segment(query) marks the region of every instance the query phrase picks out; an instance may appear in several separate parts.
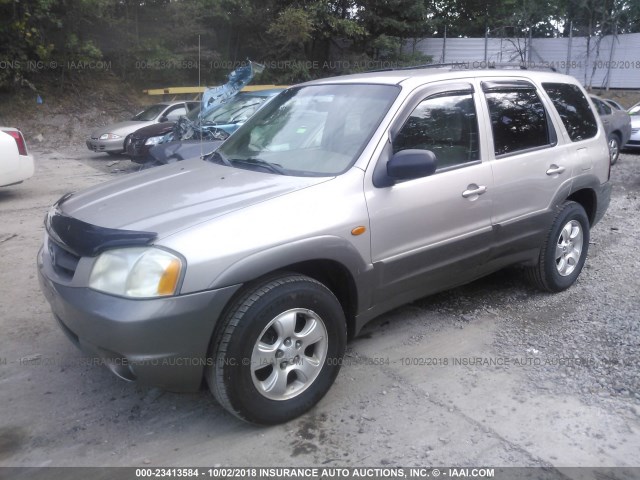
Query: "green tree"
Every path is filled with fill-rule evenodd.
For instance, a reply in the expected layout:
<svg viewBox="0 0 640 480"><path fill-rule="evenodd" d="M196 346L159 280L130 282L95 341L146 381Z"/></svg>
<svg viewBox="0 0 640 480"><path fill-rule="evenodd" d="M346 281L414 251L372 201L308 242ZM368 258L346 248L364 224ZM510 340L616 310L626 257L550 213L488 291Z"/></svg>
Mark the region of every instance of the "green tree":
<svg viewBox="0 0 640 480"><path fill-rule="evenodd" d="M364 49L374 58L387 58L396 57L401 54L401 48L405 40L410 38L421 37L429 31L431 21L428 14L427 4L421 1L409 0L361 0L359 4L358 15L367 33Z"/></svg>

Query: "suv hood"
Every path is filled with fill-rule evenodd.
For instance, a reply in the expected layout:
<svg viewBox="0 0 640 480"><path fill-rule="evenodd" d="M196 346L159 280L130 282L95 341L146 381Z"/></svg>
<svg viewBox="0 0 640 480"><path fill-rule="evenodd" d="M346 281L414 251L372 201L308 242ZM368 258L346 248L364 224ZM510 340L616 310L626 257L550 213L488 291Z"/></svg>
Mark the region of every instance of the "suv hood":
<svg viewBox="0 0 640 480"><path fill-rule="evenodd" d="M151 169L100 185L72 195L62 201L59 208L63 215L72 217L90 224L106 228L155 232L160 238L228 213L329 180L334 177L302 177L286 176L224 166L198 159L194 159Z"/></svg>

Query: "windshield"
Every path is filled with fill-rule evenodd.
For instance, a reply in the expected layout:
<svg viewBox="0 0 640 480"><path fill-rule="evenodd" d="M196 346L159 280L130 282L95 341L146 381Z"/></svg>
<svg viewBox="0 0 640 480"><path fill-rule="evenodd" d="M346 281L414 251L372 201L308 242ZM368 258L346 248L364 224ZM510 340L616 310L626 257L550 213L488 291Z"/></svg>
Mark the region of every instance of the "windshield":
<svg viewBox="0 0 640 480"><path fill-rule="evenodd" d="M193 122L198 119L201 110L201 106L199 104L198 106L189 111L186 115L187 119Z"/></svg>
<svg viewBox="0 0 640 480"><path fill-rule="evenodd" d="M232 98L226 103L206 114L201 120L202 125L218 125L238 123L244 122L256 112L259 107L271 97L241 94Z"/></svg>
<svg viewBox="0 0 640 480"><path fill-rule="evenodd" d="M263 104L273 96L259 96L243 94L234 97L226 103L221 105L220 108L212 110L202 119L202 123L210 125L215 124L219 125L223 124L240 123L245 121ZM186 118L192 122L198 121L202 106L198 105L187 113Z"/></svg>
<svg viewBox="0 0 640 480"><path fill-rule="evenodd" d="M344 172L353 164L366 145L399 91L396 86L382 85L343 84L339 85L316 85L289 89L277 96L251 118L219 148L218 152L235 166L245 167L267 162L278 167L282 174L309 176L333 176Z"/></svg>
<svg viewBox="0 0 640 480"><path fill-rule="evenodd" d="M166 107L166 105L160 104L156 104L148 107L133 117L132 120L141 121L151 121L155 119Z"/></svg>

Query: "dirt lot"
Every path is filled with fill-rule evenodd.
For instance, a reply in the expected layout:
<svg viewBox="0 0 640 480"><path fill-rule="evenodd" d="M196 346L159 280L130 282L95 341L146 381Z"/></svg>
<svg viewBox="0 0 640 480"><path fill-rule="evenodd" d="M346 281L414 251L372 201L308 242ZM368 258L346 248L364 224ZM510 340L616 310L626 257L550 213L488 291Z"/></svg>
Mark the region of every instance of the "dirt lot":
<svg viewBox="0 0 640 480"><path fill-rule="evenodd" d="M314 466L409 466L432 465L483 466L640 466L640 298L637 272L640 224L640 155L624 154L613 170L614 196L607 217L593 231L588 262L576 286L558 295L541 294L524 283L517 269L505 271L464 287L421 300L387 314L367 326L361 336L349 343L346 364L328 395L309 414L282 426L263 428L245 424L223 411L208 393L175 394L126 383L83 357L58 329L36 282L35 259L42 237L44 212L60 195L136 170L130 162L93 154L76 147L35 151L37 175L22 185L0 189L0 462L1 466Z"/></svg>

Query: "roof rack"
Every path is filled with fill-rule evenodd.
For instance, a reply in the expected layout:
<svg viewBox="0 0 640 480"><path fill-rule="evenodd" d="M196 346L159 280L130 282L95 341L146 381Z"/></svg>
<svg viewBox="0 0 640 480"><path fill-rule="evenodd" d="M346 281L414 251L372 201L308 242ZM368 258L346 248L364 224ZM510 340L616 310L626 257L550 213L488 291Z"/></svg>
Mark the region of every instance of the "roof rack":
<svg viewBox="0 0 640 480"><path fill-rule="evenodd" d="M448 68L467 69L471 70L476 69L506 69L537 70L549 70L553 72L557 72L556 68L551 65L537 64L532 62L510 63L503 63L487 61L470 61L466 62L434 63L394 68L388 68L369 71L371 72L377 72L394 71L411 70L433 68Z"/></svg>
<svg viewBox="0 0 640 480"><path fill-rule="evenodd" d="M441 68L452 67L460 65L459 63L433 63L429 64L424 64L412 66L399 67L395 68L387 68L371 70L367 71L372 73L377 72L395 71L410 70L418 69L435 68Z"/></svg>
<svg viewBox="0 0 640 480"><path fill-rule="evenodd" d="M492 69L504 68L506 69L511 68L525 70L549 70L553 72L557 72L557 70L553 65L547 64L542 63L538 64L534 62L523 62L517 63L490 63L487 68Z"/></svg>

